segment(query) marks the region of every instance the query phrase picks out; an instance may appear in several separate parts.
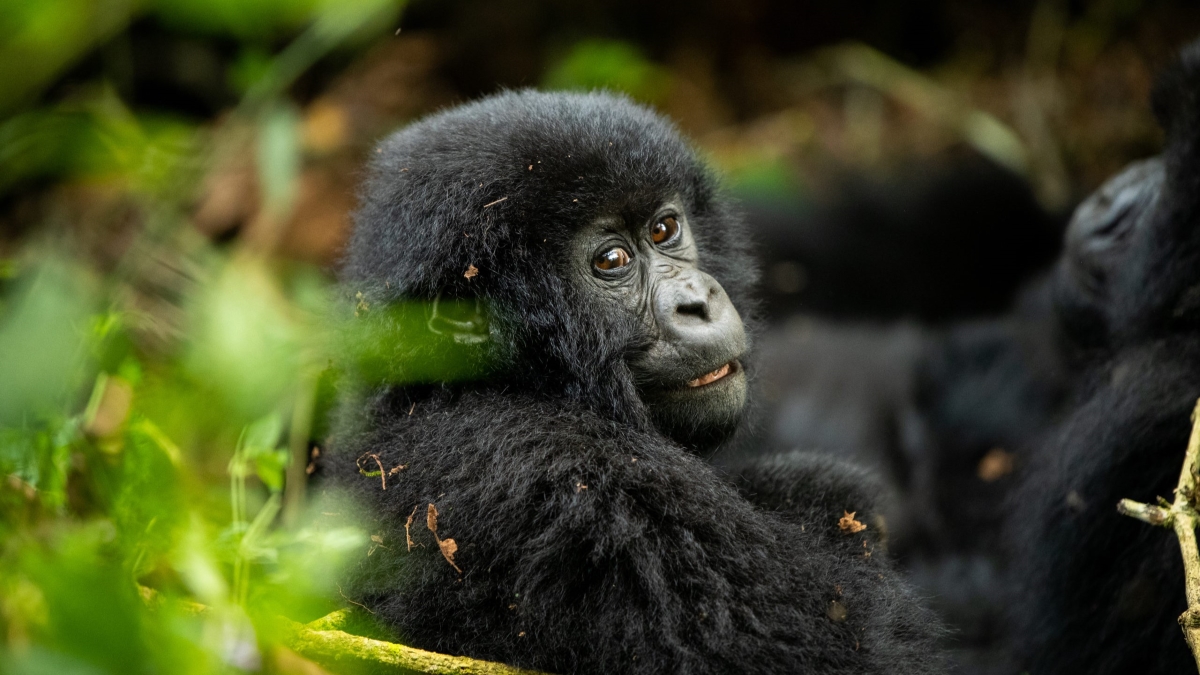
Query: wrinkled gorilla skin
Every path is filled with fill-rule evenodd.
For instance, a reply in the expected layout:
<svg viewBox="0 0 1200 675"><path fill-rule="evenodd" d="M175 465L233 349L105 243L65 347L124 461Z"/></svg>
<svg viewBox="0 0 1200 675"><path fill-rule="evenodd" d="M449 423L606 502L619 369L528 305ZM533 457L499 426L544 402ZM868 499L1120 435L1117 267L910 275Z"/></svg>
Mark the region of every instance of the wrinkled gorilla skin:
<svg viewBox="0 0 1200 675"><path fill-rule="evenodd" d="M1180 62L1160 79L1153 98L1154 110L1167 135L1162 157L1132 166L1080 206L1066 236L1070 252L1056 270L1055 292L1070 334L1089 359L1078 379L1070 415L1044 439L1014 496L1010 536L1014 546L1016 648L1022 663L1031 673L1185 673L1196 668L1176 621L1185 606L1182 563L1173 533L1117 514L1115 506L1122 497L1153 503L1158 496L1171 498L1190 432L1189 414L1200 394L1200 348L1196 332L1200 310L1200 42L1184 49Z"/></svg>
<svg viewBox="0 0 1200 675"><path fill-rule="evenodd" d="M875 522L877 486L859 471L828 459L797 454L771 458L727 479L701 457L729 436L679 439L660 431L629 365L648 340L643 322L599 301L573 278L571 237L582 224L604 215L636 221L666 199L680 201L694 235L699 267L717 281L744 319L753 315L749 292L755 278L742 226L716 191L713 179L671 126L649 111L612 96L524 93L500 95L438 114L397 133L381 145L366 182L344 273L345 284L373 311L399 299L483 298L488 306L487 375L473 382L376 387L347 402L330 451L322 455L321 478L356 495L385 546L364 554L341 587L412 645L560 673L929 673L943 670L935 645L940 628L888 563ZM438 536L456 541L455 571L421 522L430 502L438 507ZM358 472L355 459L374 453L384 467L407 467L386 484ZM837 525L846 510L870 527L854 534ZM406 545L405 521L416 512L411 551ZM701 405L694 426L704 427Z"/></svg>

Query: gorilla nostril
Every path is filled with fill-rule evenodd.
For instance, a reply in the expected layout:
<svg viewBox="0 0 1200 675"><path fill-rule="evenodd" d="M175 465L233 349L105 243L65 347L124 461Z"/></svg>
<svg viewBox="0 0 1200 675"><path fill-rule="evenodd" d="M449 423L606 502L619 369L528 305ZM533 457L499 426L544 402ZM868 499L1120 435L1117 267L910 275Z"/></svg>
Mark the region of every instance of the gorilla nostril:
<svg viewBox="0 0 1200 675"><path fill-rule="evenodd" d="M708 320L708 306L706 302L688 302L679 304L676 309L677 314L685 316L693 316L704 320Z"/></svg>

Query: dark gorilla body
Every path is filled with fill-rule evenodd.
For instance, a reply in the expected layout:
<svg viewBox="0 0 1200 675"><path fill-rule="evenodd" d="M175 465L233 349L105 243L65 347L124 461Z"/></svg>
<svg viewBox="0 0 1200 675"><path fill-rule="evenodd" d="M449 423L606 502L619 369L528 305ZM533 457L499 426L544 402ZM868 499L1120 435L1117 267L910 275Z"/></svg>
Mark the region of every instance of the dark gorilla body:
<svg viewBox="0 0 1200 675"><path fill-rule="evenodd" d="M890 567L877 529L846 533L837 523L845 510L872 524L876 490L866 474L826 458L793 454L758 462L728 482L699 456L728 441L745 406L748 344L739 315L749 317L753 270L740 224L717 194L712 179L669 124L645 110L610 96L509 93L445 112L403 130L384 143L372 168L346 263L345 283L374 309L402 299L482 298L488 306L487 331L454 336L477 346L490 370L476 382L381 387L348 404L331 450L323 457L322 474L359 497L386 545L365 556L343 588L414 645L563 673L660 672L719 673L927 673L941 670L934 644L939 628ZM410 527L416 546L407 551L405 521L436 503L439 536L456 540L453 567L425 528ZM360 474L355 460L370 453L383 467L406 466L387 486Z"/></svg>
<svg viewBox="0 0 1200 675"><path fill-rule="evenodd" d="M1069 252L1056 270L1055 295L1074 343L1085 349L1070 415L1043 440L1014 497L1010 536L1014 544L1018 652L1032 673L1184 673L1196 668L1175 620L1186 607L1179 547L1170 531L1152 527L1116 513L1116 501L1126 497L1153 503L1157 496L1171 497L1190 432L1189 414L1200 395L1200 131L1200 42L1184 49L1180 62L1160 79L1153 98L1154 110L1167 135L1163 156L1133 165L1081 206L1066 235Z"/></svg>
<svg viewBox="0 0 1200 675"><path fill-rule="evenodd" d="M912 323L881 325L835 323L814 319L794 320L768 331L760 340L761 362L773 364L760 377L765 401L762 441L744 445L776 452L802 448L852 460L881 472L888 492L881 505L889 527L889 548L910 580L926 595L951 629L945 641L955 672L1004 674L1016 671L1008 652L1005 579L1007 564L1003 527L1007 516L1006 499L1014 484L1014 473L980 473L981 462L999 449L1020 473L1042 434L1054 427L1070 407L1075 363L1052 302L1050 285L1045 278L1034 281L1007 315L933 328Z"/></svg>
<svg viewBox="0 0 1200 675"><path fill-rule="evenodd" d="M1153 107L1167 134L1163 156L1134 164L1078 207L1064 239L1065 251L1049 276L1034 283L1010 315L943 329L848 329L817 325L799 335L767 337L765 359L789 359L763 379L795 383L776 397L774 442L787 447L822 447L883 467L896 494L894 547L916 584L935 595L934 604L959 632L952 640L956 670L972 673L1183 673L1196 668L1175 620L1185 607L1179 549L1171 533L1117 514L1115 504L1124 497L1150 502L1174 489L1190 428L1188 417L1200 394L1200 61L1199 43L1157 85ZM985 484L975 473L981 458L995 446L1016 454L1016 475Z"/></svg>

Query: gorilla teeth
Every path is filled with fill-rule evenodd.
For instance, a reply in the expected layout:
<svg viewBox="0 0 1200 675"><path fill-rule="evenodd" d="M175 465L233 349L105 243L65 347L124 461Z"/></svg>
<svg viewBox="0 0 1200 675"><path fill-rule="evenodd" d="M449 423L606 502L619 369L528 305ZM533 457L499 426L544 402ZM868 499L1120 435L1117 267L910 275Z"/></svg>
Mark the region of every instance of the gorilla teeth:
<svg viewBox="0 0 1200 675"><path fill-rule="evenodd" d="M687 383L688 387L698 387L706 385L725 377L729 373L731 368L731 364L728 363L715 370Z"/></svg>

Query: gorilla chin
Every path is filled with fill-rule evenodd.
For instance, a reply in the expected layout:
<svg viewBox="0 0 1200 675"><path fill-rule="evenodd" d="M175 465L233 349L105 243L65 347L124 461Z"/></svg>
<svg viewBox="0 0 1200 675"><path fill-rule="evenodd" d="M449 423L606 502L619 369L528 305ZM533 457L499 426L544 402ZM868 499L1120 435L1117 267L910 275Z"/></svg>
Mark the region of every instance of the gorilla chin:
<svg viewBox="0 0 1200 675"><path fill-rule="evenodd" d="M747 384L745 372L738 359L734 359L677 387L656 389L641 394L657 427L666 434L695 449L709 450L733 433L741 419L747 400Z"/></svg>

